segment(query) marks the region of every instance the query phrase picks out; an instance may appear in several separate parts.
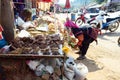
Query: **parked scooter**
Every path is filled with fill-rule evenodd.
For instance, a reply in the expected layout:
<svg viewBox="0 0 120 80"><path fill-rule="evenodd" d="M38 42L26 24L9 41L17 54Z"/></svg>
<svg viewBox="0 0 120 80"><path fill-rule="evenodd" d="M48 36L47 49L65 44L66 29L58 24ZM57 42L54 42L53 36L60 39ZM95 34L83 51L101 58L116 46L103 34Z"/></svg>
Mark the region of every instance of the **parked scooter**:
<svg viewBox="0 0 120 80"><path fill-rule="evenodd" d="M81 14L80 17L79 16L75 22L78 26L80 26L84 23L86 23L92 25L94 27L100 25L101 30L110 30L108 31L113 32L117 30L119 26L120 17L112 18L106 18L106 22L102 21L104 20L104 16L110 16L104 12L102 12L97 15L92 16L92 18L91 19L87 19L85 16L85 13ZM101 23L100 24L100 22L101 22ZM102 26L102 27L101 28L101 26Z"/></svg>
<svg viewBox="0 0 120 80"><path fill-rule="evenodd" d="M75 24L77 24L79 26L83 25L82 24L86 22L85 19L85 14L80 14L80 16L75 20Z"/></svg>
<svg viewBox="0 0 120 80"><path fill-rule="evenodd" d="M75 25L76 23L79 27L80 26L84 23L89 23L93 21L94 19L95 21L95 18L97 15L89 19L85 17L85 14L87 13L84 13L80 14L80 15L75 21Z"/></svg>
<svg viewBox="0 0 120 80"><path fill-rule="evenodd" d="M119 23L120 17L115 17L117 18L108 18L107 17L106 22L102 22L102 25L101 30L110 30L108 31L113 32L117 30L119 26ZM92 22L90 23L93 27L93 25L96 26L100 25L101 24L97 21L98 22Z"/></svg>

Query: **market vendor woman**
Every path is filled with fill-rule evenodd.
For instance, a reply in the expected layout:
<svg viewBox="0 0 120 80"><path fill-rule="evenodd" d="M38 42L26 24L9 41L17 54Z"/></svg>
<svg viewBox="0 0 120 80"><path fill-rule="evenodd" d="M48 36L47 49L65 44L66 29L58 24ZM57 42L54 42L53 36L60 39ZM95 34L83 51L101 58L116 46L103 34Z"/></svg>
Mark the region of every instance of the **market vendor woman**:
<svg viewBox="0 0 120 80"><path fill-rule="evenodd" d="M94 41L98 42L96 41L98 40L96 40L98 35L99 30L100 32L99 27L94 28L90 26L89 27L87 26L86 28L86 26L79 28L77 28L79 27L70 20L68 18L65 24L66 27L71 29L71 30L75 37L76 38L78 39L78 43L74 46L79 48L79 50L78 54L80 55L77 59L79 60L87 58L85 56L89 47L90 43L92 43Z"/></svg>

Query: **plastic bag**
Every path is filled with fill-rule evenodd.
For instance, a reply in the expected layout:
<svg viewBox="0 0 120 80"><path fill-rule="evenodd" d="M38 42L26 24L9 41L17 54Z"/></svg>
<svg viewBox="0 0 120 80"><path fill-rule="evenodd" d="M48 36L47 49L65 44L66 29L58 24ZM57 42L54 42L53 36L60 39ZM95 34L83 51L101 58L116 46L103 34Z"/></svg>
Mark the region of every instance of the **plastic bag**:
<svg viewBox="0 0 120 80"><path fill-rule="evenodd" d="M24 30L26 30L30 27L34 27L34 24L30 21L26 22L25 23L21 25Z"/></svg>
<svg viewBox="0 0 120 80"><path fill-rule="evenodd" d="M88 70L87 65L86 67L83 63L79 63L75 66L77 67L74 67L75 75L75 80L85 80L86 76L88 72Z"/></svg>
<svg viewBox="0 0 120 80"><path fill-rule="evenodd" d="M66 61L64 65L65 68L64 73L66 77L70 80L73 80L75 73L74 74L74 69L75 63L73 58L71 57L69 57Z"/></svg>
<svg viewBox="0 0 120 80"><path fill-rule="evenodd" d="M21 26L26 22L22 19L23 18L18 17L15 22L16 25Z"/></svg>
<svg viewBox="0 0 120 80"><path fill-rule="evenodd" d="M10 49L9 49L11 45L5 45L4 47L0 49L0 53L4 53L4 54L8 52L9 52Z"/></svg>
<svg viewBox="0 0 120 80"><path fill-rule="evenodd" d="M39 65L39 61L35 61L29 60L31 61L27 61L27 64L31 70L35 70L38 65Z"/></svg>
<svg viewBox="0 0 120 80"><path fill-rule="evenodd" d="M20 38L25 37L31 37L31 36L29 32L25 30L21 30L19 34L18 33L18 37L22 37Z"/></svg>

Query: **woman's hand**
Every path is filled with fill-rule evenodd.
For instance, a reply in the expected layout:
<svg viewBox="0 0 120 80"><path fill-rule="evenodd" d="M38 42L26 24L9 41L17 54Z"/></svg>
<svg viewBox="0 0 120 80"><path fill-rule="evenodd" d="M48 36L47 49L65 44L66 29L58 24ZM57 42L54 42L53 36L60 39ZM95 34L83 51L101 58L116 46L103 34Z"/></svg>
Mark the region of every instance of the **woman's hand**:
<svg viewBox="0 0 120 80"><path fill-rule="evenodd" d="M75 45L74 48L77 49L78 45Z"/></svg>

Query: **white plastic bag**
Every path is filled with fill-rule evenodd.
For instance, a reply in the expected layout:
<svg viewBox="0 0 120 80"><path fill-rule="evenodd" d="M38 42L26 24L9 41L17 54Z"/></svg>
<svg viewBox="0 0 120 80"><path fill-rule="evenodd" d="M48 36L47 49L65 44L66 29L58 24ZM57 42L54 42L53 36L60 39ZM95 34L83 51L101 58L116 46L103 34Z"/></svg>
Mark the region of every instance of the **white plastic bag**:
<svg viewBox="0 0 120 80"><path fill-rule="evenodd" d="M34 27L34 25L31 21L27 21L29 22L25 22L23 25L22 23L22 27L25 31L26 30L30 27Z"/></svg>
<svg viewBox="0 0 120 80"><path fill-rule="evenodd" d="M75 63L73 58L71 57L69 57L66 61L64 65L64 70L65 68L64 72L65 76L66 77L70 80L73 80L75 73L74 74L74 69Z"/></svg>
<svg viewBox="0 0 120 80"><path fill-rule="evenodd" d="M39 61L35 61L31 60L27 62L27 64L31 70L36 70L36 68L39 64Z"/></svg>
<svg viewBox="0 0 120 80"><path fill-rule="evenodd" d="M29 32L25 30L21 30L18 35L18 37L22 37L20 38L25 37L31 37L30 33Z"/></svg>
<svg viewBox="0 0 120 80"><path fill-rule="evenodd" d="M79 63L74 67L75 75L75 80L84 80L85 79L87 74L88 74L88 70L87 65L86 67L83 63Z"/></svg>
<svg viewBox="0 0 120 80"><path fill-rule="evenodd" d="M67 79L72 80L73 80L75 74L73 69L72 71L65 63L64 65L64 74Z"/></svg>
<svg viewBox="0 0 120 80"><path fill-rule="evenodd" d="M45 66L43 64L39 64L41 65L37 66L35 72L36 76L42 76L43 75L45 70Z"/></svg>
<svg viewBox="0 0 120 80"><path fill-rule="evenodd" d="M46 66L46 71L50 73L51 75L54 71L54 70L52 66Z"/></svg>
<svg viewBox="0 0 120 80"><path fill-rule="evenodd" d="M16 20L16 24L19 26L22 26L25 22L22 18L18 17Z"/></svg>

